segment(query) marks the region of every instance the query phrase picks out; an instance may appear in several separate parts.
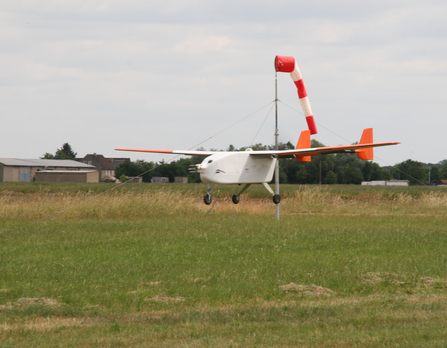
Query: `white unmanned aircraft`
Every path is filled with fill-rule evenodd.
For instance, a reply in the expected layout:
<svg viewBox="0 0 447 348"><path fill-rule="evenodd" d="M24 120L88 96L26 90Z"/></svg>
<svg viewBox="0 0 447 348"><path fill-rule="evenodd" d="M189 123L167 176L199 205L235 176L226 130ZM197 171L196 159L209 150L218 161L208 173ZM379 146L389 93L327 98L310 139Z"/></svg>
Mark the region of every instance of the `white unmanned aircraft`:
<svg viewBox="0 0 447 348"><path fill-rule="evenodd" d="M298 161L309 162L312 156L340 153L356 153L361 160L373 160L373 148L400 144L396 142L373 143L373 128L364 128L359 144L342 146L311 148L311 134L317 133L315 124L306 92L301 75L293 57L277 56L275 60L276 71L289 72L298 90L298 95L308 124L309 130L302 131L295 150L276 150L254 151L250 149L240 152L218 151L220 152L206 151L174 150L154 150L117 148L118 151L126 151L188 155L193 156L206 156L201 164L192 165L192 171L200 173L201 182L208 183L208 190L203 201L208 205L212 202L210 183L229 184L246 184L240 191L232 196L233 203L239 203L240 196L251 184L262 184L272 195L274 204L280 203L280 196L274 192L268 184L272 179L278 158L286 158L295 157Z"/></svg>

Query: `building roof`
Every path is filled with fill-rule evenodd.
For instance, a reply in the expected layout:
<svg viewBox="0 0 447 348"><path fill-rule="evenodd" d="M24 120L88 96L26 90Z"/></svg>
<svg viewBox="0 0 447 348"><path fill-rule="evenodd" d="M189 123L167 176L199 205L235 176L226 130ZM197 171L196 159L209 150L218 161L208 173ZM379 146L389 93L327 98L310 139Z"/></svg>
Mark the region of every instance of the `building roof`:
<svg viewBox="0 0 447 348"><path fill-rule="evenodd" d="M0 158L0 164L4 164L6 166L15 166L38 167L56 167L73 168L94 169L94 166L72 160L66 160L44 159L27 159L5 158Z"/></svg>
<svg viewBox="0 0 447 348"><path fill-rule="evenodd" d="M120 165L126 161L130 161L130 158L120 158L115 157L111 158L106 158L107 160L111 162L115 169Z"/></svg>
<svg viewBox="0 0 447 348"><path fill-rule="evenodd" d="M97 173L97 170L78 170L74 171L70 170L42 170L44 171L39 171L35 173L38 174L65 174L70 175L74 173L75 174L95 173Z"/></svg>
<svg viewBox="0 0 447 348"><path fill-rule="evenodd" d="M84 162L86 160L91 160L92 162L96 162L101 168L103 170L114 170L115 168L113 164L102 155L94 154L88 154L83 158Z"/></svg>

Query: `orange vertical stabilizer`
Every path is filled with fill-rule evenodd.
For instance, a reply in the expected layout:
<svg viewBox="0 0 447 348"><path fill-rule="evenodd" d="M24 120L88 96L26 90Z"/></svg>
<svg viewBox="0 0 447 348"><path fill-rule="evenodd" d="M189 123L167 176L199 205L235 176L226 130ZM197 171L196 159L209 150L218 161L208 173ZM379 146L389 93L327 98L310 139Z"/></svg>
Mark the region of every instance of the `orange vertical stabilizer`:
<svg viewBox="0 0 447 348"><path fill-rule="evenodd" d="M296 147L296 149L307 149L311 148L310 130L305 130L303 131L302 131ZM310 162L311 160L311 156L305 156L295 155L295 158L299 161L306 162Z"/></svg>
<svg viewBox="0 0 447 348"><path fill-rule="evenodd" d="M372 160L374 159L373 148L371 147L372 148L367 148L355 150L355 151L360 159L365 160ZM359 144L369 144L373 143L373 128L366 128L364 130Z"/></svg>

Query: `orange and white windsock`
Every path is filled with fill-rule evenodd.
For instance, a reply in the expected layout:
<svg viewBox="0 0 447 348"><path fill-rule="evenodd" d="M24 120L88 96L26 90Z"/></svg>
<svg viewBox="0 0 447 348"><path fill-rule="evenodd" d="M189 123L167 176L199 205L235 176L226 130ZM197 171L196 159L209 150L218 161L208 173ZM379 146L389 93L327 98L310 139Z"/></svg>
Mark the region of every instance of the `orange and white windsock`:
<svg viewBox="0 0 447 348"><path fill-rule="evenodd" d="M275 61L275 67L276 71L283 72L289 72L291 77L296 85L298 92L298 96L311 134L317 134L317 130L307 94L300 71L296 63L294 58L289 56L276 56Z"/></svg>

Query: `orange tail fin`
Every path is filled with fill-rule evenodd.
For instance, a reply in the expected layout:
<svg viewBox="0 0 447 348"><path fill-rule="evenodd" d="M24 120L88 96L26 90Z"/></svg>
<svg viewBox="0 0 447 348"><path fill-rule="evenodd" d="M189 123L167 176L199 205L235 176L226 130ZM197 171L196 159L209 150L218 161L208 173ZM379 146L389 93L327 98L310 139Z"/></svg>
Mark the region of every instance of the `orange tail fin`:
<svg viewBox="0 0 447 348"><path fill-rule="evenodd" d="M305 130L303 131L302 131L296 147L296 149L309 149L311 146L310 130ZM305 156L295 155L296 159L299 161L306 162L310 162L311 160L311 156Z"/></svg>
<svg viewBox="0 0 447 348"><path fill-rule="evenodd" d="M355 151L360 159L365 160L372 160L374 159L373 148L371 147L372 148L367 148L355 150ZM373 143L373 128L366 128L364 130L359 144L368 144Z"/></svg>

